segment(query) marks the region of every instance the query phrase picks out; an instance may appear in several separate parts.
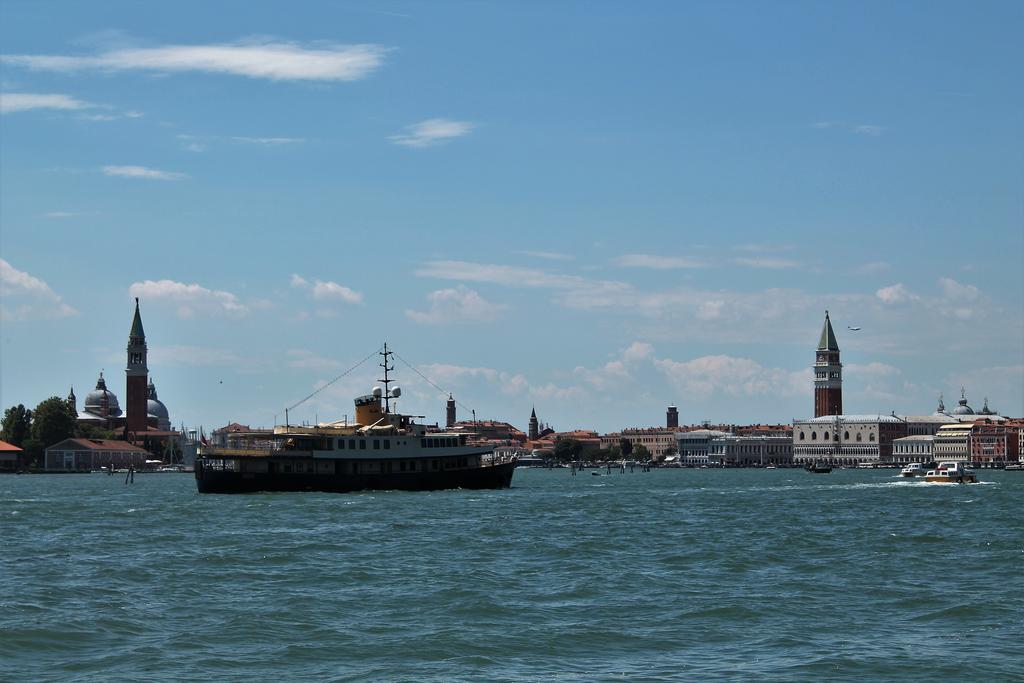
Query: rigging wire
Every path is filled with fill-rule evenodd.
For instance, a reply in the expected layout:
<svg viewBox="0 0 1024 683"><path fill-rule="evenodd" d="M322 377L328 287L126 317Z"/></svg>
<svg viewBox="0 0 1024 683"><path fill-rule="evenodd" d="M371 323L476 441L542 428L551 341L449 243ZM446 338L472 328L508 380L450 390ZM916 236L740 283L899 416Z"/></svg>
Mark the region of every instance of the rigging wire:
<svg viewBox="0 0 1024 683"><path fill-rule="evenodd" d="M414 366L403 358L396 352L391 351L393 355L400 360L423 380L443 394L447 394L452 397L456 404L468 412L475 414L475 410L467 406L456 399L454 399L453 394L439 386L423 374Z"/></svg>
<svg viewBox="0 0 1024 683"><path fill-rule="evenodd" d="M359 367L371 358L379 353L379 350L376 350L350 368L293 405L286 410L291 411L315 396L322 391L335 383Z"/></svg>

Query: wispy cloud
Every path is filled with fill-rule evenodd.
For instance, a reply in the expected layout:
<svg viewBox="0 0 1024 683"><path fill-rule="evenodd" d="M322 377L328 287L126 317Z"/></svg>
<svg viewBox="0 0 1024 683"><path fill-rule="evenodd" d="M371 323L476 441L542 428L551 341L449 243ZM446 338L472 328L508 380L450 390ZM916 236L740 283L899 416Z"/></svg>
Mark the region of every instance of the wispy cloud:
<svg viewBox="0 0 1024 683"><path fill-rule="evenodd" d="M769 257L738 257L733 261L738 265L757 268L774 269L788 269L801 267L802 265L799 261L788 259Z"/></svg>
<svg viewBox="0 0 1024 683"><path fill-rule="evenodd" d="M696 397L707 397L714 394L738 396L792 396L806 393L811 380L811 369L793 371L763 366L752 359L725 355L713 355L696 358L688 361L676 361L669 359L654 359L654 365L684 395Z"/></svg>
<svg viewBox="0 0 1024 683"><path fill-rule="evenodd" d="M642 254L626 254L613 260L617 266L653 269L686 269L703 268L709 266L706 262L699 260L685 257Z"/></svg>
<svg viewBox="0 0 1024 683"><path fill-rule="evenodd" d="M101 168L104 174L109 176L151 180L172 181L188 178L187 174L167 171L140 166L131 165L125 166L108 165Z"/></svg>
<svg viewBox="0 0 1024 683"><path fill-rule="evenodd" d="M895 283L895 284L878 289L875 294L878 300L885 304L898 304L921 299L918 295L912 292L902 283Z"/></svg>
<svg viewBox="0 0 1024 683"><path fill-rule="evenodd" d="M177 314L182 318L189 318L198 313L214 315L225 314L238 317L249 313L249 307L241 302L235 294L221 290L212 290L195 283L189 284L165 279L157 281L148 280L134 283L129 287L129 295L149 301L166 302L177 306Z"/></svg>
<svg viewBox="0 0 1024 683"><path fill-rule="evenodd" d="M61 297L44 281L26 272L17 269L4 259L0 258L0 321L16 321L40 318L62 318L78 314L75 309L62 301Z"/></svg>
<svg viewBox="0 0 1024 683"><path fill-rule="evenodd" d="M811 127L819 129L838 129L857 134L876 137L881 135L886 129L886 127L873 124L852 124L840 121L819 121L811 124Z"/></svg>
<svg viewBox="0 0 1024 683"><path fill-rule="evenodd" d="M473 129L473 124L469 122L438 118L421 121L406 127L404 133L390 136L390 140L396 144L416 148L424 148L439 145L468 134Z"/></svg>
<svg viewBox="0 0 1024 683"><path fill-rule="evenodd" d="M251 137L235 136L230 139L236 142L248 144L253 144L265 146L276 146L298 144L305 142L305 138L279 137Z"/></svg>
<svg viewBox="0 0 1024 683"><path fill-rule="evenodd" d="M333 281L324 281L317 279L311 283L303 277L297 274L293 274L290 279L290 284L292 288L308 290L313 298L320 301L339 301L351 304L360 304L363 300L363 294ZM317 312L321 317L330 316L334 313L326 310Z"/></svg>
<svg viewBox="0 0 1024 683"><path fill-rule="evenodd" d="M545 260L560 261L568 261L575 260L575 255L564 253L545 251L519 250L516 253L531 257Z"/></svg>
<svg viewBox="0 0 1024 683"><path fill-rule="evenodd" d="M425 311L406 310L405 314L409 319L422 324L445 324L463 322L489 322L495 320L505 306L492 303L483 298L479 293L460 284L458 287L438 290L428 294L429 309Z"/></svg>
<svg viewBox="0 0 1024 683"><path fill-rule="evenodd" d="M7 114L38 109L61 110L80 110L99 107L99 105L80 100L72 96L63 94L43 94L0 92L0 113Z"/></svg>
<svg viewBox="0 0 1024 683"><path fill-rule="evenodd" d="M59 72L102 71L112 72L134 70L160 73L193 72L224 74L281 81L352 81L364 78L380 67L388 49L374 44L344 45L318 45L311 48L288 42L254 42L228 44L182 45L114 49L94 55L7 55L2 58L4 62L33 69Z"/></svg>

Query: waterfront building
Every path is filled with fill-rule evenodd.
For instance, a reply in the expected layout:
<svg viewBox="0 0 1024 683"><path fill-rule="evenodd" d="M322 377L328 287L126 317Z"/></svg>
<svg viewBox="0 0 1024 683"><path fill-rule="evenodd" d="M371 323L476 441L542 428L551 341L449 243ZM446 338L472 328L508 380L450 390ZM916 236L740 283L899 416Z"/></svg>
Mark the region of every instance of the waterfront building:
<svg viewBox="0 0 1024 683"><path fill-rule="evenodd" d="M842 365L840 361L840 352L827 310L823 327L815 354L814 374L814 417L842 414Z"/></svg>
<svg viewBox="0 0 1024 683"><path fill-rule="evenodd" d="M793 463L802 465L822 461L835 465L855 466L864 463L890 462L893 453L892 442L907 435L907 423L895 415L873 415L832 415L794 421L793 428Z"/></svg>
<svg viewBox="0 0 1024 683"><path fill-rule="evenodd" d="M893 440L893 451L892 462L899 465L905 465L911 463L929 463L934 461L934 450L935 434L913 434L908 436Z"/></svg>
<svg viewBox="0 0 1024 683"><path fill-rule="evenodd" d="M503 445L525 444L528 436L517 428L506 422L490 420L480 420L478 421L468 421L454 422L449 427L447 431L470 434L472 442L481 442L485 441Z"/></svg>
<svg viewBox="0 0 1024 683"><path fill-rule="evenodd" d="M48 471L61 471L88 472L111 467L118 469L132 467L139 469L145 467L149 453L143 448L122 440L100 440L72 438L64 440L45 449L44 469Z"/></svg>
<svg viewBox="0 0 1024 683"><path fill-rule="evenodd" d="M1015 425L1002 422L994 422L988 418L974 422L971 428L970 441L970 462L981 466L994 467L1002 467L1008 464L1018 462L1020 453L1019 446L1020 430Z"/></svg>
<svg viewBox="0 0 1024 683"><path fill-rule="evenodd" d="M698 429L689 431L675 433L679 463L685 466L697 466L717 464L711 460L711 445L713 439L727 436L728 432L709 429Z"/></svg>
<svg viewBox="0 0 1024 683"><path fill-rule="evenodd" d="M23 460L23 449L7 442L0 440L0 473L10 473L20 471L24 465Z"/></svg>
<svg viewBox="0 0 1024 683"><path fill-rule="evenodd" d="M677 447L674 430L652 428L631 428L606 434L600 437L600 447L606 450L614 446L619 446L623 440L629 442L635 453L637 446L642 446L654 457L675 453Z"/></svg>
<svg viewBox="0 0 1024 683"><path fill-rule="evenodd" d="M742 467L776 465L790 465L793 461L793 442L790 434L787 432L779 435L735 434L726 434L711 438L709 446L709 461L728 467Z"/></svg>
<svg viewBox="0 0 1024 683"><path fill-rule="evenodd" d="M973 424L957 423L940 427L935 437L934 446L934 456L936 461L954 461L965 462L969 461L971 431Z"/></svg>
<svg viewBox="0 0 1024 683"><path fill-rule="evenodd" d="M669 430L676 430L679 426L679 415L677 407L673 405L667 407L666 420L666 428Z"/></svg>

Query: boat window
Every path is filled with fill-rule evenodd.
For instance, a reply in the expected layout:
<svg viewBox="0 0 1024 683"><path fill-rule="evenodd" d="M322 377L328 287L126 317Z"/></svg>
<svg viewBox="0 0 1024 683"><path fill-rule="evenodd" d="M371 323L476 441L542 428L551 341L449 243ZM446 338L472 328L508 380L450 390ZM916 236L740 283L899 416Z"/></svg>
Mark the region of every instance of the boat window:
<svg viewBox="0 0 1024 683"><path fill-rule="evenodd" d="M391 445L390 440L388 439L384 439L383 441L383 445L384 449L390 449Z"/></svg>
<svg viewBox="0 0 1024 683"><path fill-rule="evenodd" d="M359 447L362 451L366 449L366 440L364 439L360 439L359 442Z"/></svg>
<svg viewBox="0 0 1024 683"><path fill-rule="evenodd" d="M356 445L356 443L354 439L350 439L349 442L349 446L348 444L349 449L355 449Z"/></svg>
<svg viewBox="0 0 1024 683"><path fill-rule="evenodd" d="M341 449L345 449L345 440L343 439L339 439L338 442L338 448Z"/></svg>
<svg viewBox="0 0 1024 683"><path fill-rule="evenodd" d="M380 449L380 440L378 439L374 439L373 442L373 449L376 449L374 450Z"/></svg>
<svg viewBox="0 0 1024 683"><path fill-rule="evenodd" d="M289 464L285 464L282 466L283 472L290 473L292 470L292 466Z"/></svg>
<svg viewBox="0 0 1024 683"><path fill-rule="evenodd" d="M414 461L410 461L409 464L409 470L415 472L417 468L416 466L416 462Z"/></svg>
<svg viewBox="0 0 1024 683"><path fill-rule="evenodd" d="M405 472L407 467L405 461L400 461L399 466L399 468L401 472Z"/></svg>
<svg viewBox="0 0 1024 683"><path fill-rule="evenodd" d="M437 459L433 459L435 460L432 460L432 469L434 470L438 470L439 468L439 462Z"/></svg>

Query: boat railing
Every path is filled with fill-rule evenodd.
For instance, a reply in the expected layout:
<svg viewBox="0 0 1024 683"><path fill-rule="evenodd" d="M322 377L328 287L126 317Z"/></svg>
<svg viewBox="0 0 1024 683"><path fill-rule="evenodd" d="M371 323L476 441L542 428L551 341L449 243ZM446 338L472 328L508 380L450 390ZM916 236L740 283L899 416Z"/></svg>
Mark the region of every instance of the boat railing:
<svg viewBox="0 0 1024 683"><path fill-rule="evenodd" d="M481 465L492 466L517 461L517 455L505 452L500 453L496 452L492 452L481 456Z"/></svg>

